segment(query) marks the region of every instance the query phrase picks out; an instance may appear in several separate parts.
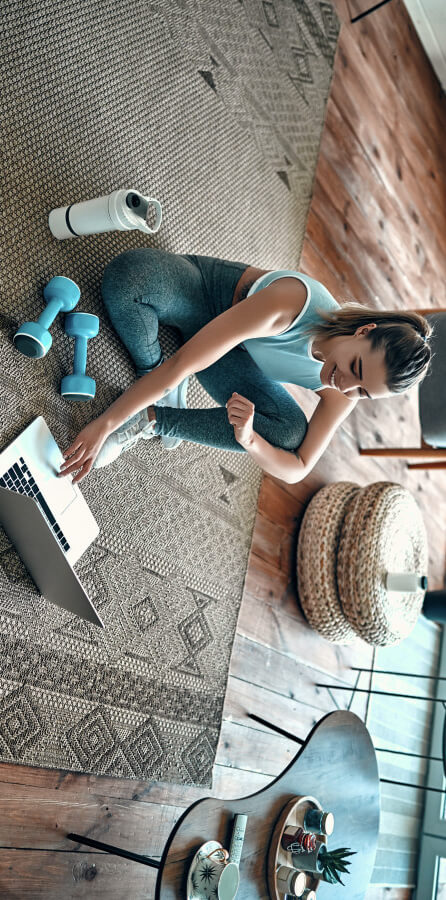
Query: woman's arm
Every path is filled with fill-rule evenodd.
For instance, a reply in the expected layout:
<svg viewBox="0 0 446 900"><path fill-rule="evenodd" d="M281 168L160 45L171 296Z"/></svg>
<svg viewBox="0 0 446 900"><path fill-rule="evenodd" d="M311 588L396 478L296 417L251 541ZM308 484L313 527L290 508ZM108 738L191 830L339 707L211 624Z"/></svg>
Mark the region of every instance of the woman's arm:
<svg viewBox="0 0 446 900"><path fill-rule="evenodd" d="M71 460L66 464L63 474L69 474L78 468L82 471L76 482L89 472L94 461L107 437L131 416L151 405L178 385L188 376L208 367L240 343L249 338L276 335L287 329L302 309L305 301L301 291L302 285L293 278L282 278L232 307L213 319L179 349L175 355L153 370L140 378L100 415L83 429L63 454Z"/></svg>
<svg viewBox="0 0 446 900"><path fill-rule="evenodd" d="M320 393L320 400L309 422L305 438L299 448L294 452L275 447L251 429L242 430L243 408L249 409L239 400L229 400L228 410L233 406L235 410L239 409L239 417L234 419L236 437L252 457L265 472L291 484L302 480L312 469L326 449L338 427L356 405L357 401L348 399L338 391L327 388ZM255 408L250 403L251 423ZM239 428L239 437L236 436Z"/></svg>
<svg viewBox="0 0 446 900"><path fill-rule="evenodd" d="M294 278L284 278L225 311L213 319L190 339L169 359L160 366L140 378L112 404L102 415L109 433L117 428L128 418L147 406L151 405L178 385L188 376L207 368L240 343L249 338L275 335L286 329L301 310L303 303L297 292L292 290L296 283Z"/></svg>

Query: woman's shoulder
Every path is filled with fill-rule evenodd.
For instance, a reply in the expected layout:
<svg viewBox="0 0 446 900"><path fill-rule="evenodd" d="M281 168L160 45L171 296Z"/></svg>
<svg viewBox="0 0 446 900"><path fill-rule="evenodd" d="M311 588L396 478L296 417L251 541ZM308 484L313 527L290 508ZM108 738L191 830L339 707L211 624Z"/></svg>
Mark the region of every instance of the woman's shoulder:
<svg viewBox="0 0 446 900"><path fill-rule="evenodd" d="M325 310L340 308L340 304L333 296L323 283L303 273L298 273L304 284L306 284L311 302L311 308L316 310L318 306Z"/></svg>

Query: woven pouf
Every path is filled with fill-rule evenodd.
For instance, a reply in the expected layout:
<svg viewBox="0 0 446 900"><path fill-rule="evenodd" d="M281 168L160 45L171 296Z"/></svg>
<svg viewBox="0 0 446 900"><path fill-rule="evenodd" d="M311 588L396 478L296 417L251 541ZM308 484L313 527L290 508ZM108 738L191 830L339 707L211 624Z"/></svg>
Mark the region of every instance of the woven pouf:
<svg viewBox="0 0 446 900"><path fill-rule="evenodd" d="M315 494L305 512L299 533L297 559L297 572L298 594L303 611L309 624L329 641L347 644L357 639L357 634L344 614L339 598L336 573L337 565L336 561L342 525L348 506L361 490L358 485L350 482L338 482L324 487Z"/></svg>
<svg viewBox="0 0 446 900"><path fill-rule="evenodd" d="M423 589L413 593L406 592L386 591L386 572L417 572L424 575L427 570L427 541L425 528L419 507L411 493L400 485L386 482L376 482L358 491L347 508L342 526L337 559L337 583L342 608L352 627L363 640L373 645L388 645L398 643L410 634L420 613L424 597Z"/></svg>

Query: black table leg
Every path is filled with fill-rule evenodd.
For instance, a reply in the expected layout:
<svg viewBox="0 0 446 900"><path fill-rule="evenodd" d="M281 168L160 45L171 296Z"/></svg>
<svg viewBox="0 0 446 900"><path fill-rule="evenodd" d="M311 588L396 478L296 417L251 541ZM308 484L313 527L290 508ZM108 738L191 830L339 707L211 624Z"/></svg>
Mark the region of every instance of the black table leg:
<svg viewBox="0 0 446 900"><path fill-rule="evenodd" d="M423 785L419 784L409 783L396 781L388 779L380 778L380 782L388 783L403 786L407 786L425 791L430 791L439 793L443 794L446 792L442 789L436 788Z"/></svg>
<svg viewBox="0 0 446 900"><path fill-rule="evenodd" d="M353 23L368 15L372 12L389 2L391 1L389 0L381 0L383 1L379 3L369 9L358 15L354 18L350 20L352 24Z"/></svg>
<svg viewBox="0 0 446 900"><path fill-rule="evenodd" d="M416 673L400 672L393 670L384 670L373 668L366 668L351 666L351 669L360 673L365 672L375 674L379 674L394 675L402 677L418 678L436 681L446 681L446 676L430 675Z"/></svg>
<svg viewBox="0 0 446 900"><path fill-rule="evenodd" d="M282 735L302 745L305 742L294 735L281 728L254 714L248 714L248 717L260 723Z"/></svg>
<svg viewBox="0 0 446 900"><path fill-rule="evenodd" d="M338 690L351 691L355 690L359 693L374 694L389 697L396 697L408 699L424 700L435 703L442 703L446 702L446 698L441 698L421 697L417 695L411 695L403 693L361 688L354 688L351 686L327 684L323 683L316 683L315 686L320 687L324 687L330 690Z"/></svg>
<svg viewBox="0 0 446 900"><path fill-rule="evenodd" d="M67 838L77 843L84 844L103 851L129 859L133 861L139 862L148 866L158 869L160 868L160 862L145 856L121 849L114 846L103 843L87 837L78 835L74 833L67 834Z"/></svg>

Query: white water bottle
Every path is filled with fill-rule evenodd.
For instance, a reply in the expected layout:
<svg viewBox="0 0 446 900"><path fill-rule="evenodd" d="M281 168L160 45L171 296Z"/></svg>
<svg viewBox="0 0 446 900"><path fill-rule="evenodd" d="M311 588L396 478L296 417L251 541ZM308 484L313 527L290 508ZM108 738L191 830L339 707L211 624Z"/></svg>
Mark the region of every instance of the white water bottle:
<svg viewBox="0 0 446 900"><path fill-rule="evenodd" d="M117 230L123 231L136 229L148 234L156 233L160 226L162 218L162 210L160 202L153 198L146 197L135 190L125 189L119 189L106 196L69 205L52 210L49 215L49 226L53 236L59 240L69 238ZM154 214L154 221L151 226L150 222Z"/></svg>

